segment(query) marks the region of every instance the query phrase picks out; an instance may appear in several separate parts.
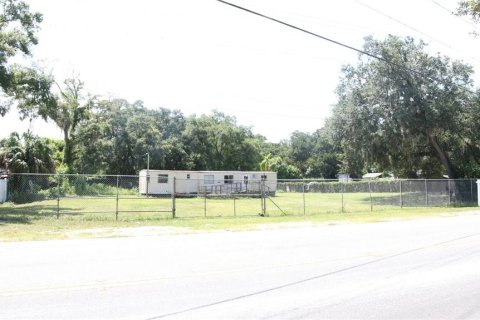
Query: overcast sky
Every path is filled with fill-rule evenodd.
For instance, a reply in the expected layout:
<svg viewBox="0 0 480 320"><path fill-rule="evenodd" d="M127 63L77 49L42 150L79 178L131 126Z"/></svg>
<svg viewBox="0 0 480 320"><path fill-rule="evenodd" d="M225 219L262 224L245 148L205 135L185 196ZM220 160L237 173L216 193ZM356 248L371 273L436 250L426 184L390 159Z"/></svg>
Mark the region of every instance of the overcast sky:
<svg viewBox="0 0 480 320"><path fill-rule="evenodd" d="M312 132L321 127L336 100L334 92L339 80L341 65L356 63L357 53L333 44L212 0L30 0L31 8L45 14L39 35L39 44L33 51L35 62L54 73L59 82L75 73L79 74L91 93L104 96L123 98L130 101L143 100L146 106L152 108L161 107L180 110L185 114L209 114L215 109L236 117L239 124L253 127L254 132L265 136L273 142L288 138L294 130ZM361 48L364 36L371 35L382 40L389 33L404 36L409 35L428 42L431 53L439 52L473 65L480 74L480 38L474 38L468 33L476 28L463 18L453 16L447 11L456 9L457 0L345 0L329 1L307 0L231 0L237 4L355 47ZM14 130L23 131L29 128L35 133L61 138L59 129L40 121L19 123L16 110L12 110L7 117L0 119L0 138Z"/></svg>

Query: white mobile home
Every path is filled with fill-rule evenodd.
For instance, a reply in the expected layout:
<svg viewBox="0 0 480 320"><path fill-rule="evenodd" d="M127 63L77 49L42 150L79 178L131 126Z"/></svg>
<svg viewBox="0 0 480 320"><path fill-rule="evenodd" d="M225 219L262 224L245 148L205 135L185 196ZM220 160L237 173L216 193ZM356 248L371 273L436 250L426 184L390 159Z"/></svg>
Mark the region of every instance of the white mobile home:
<svg viewBox="0 0 480 320"><path fill-rule="evenodd" d="M259 193L262 189L269 194L274 194L276 190L277 180L277 172L242 171L187 171L165 170L141 170L139 176L139 190L141 194L162 195L168 195L173 193L175 187L175 194L183 194L187 195L200 194L212 194ZM147 180L147 171L149 178Z"/></svg>

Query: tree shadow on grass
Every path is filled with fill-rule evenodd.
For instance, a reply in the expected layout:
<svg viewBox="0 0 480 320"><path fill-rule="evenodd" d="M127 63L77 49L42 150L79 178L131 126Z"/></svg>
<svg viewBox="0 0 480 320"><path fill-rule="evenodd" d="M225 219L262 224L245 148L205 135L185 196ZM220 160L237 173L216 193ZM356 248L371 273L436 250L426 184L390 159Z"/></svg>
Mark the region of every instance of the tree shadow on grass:
<svg viewBox="0 0 480 320"><path fill-rule="evenodd" d="M57 205L37 205L23 206L0 205L0 227L9 224L30 224L38 220L55 217L57 216ZM83 214L80 212L75 212L81 210L78 208L69 208L61 207L61 215L77 216Z"/></svg>

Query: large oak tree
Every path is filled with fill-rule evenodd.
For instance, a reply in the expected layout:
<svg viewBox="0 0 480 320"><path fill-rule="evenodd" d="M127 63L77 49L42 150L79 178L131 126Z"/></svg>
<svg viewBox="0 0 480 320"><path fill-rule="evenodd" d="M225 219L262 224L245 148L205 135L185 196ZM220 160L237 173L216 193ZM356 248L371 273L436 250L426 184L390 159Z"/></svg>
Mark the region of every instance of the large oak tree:
<svg viewBox="0 0 480 320"><path fill-rule="evenodd" d="M480 0L461 0L463 1L459 1L459 2L456 14L461 15L469 16L472 20L476 22L480 22Z"/></svg>
<svg viewBox="0 0 480 320"><path fill-rule="evenodd" d="M426 45L411 38L402 38L390 36L383 41L365 38L364 50L373 56L360 55L357 66L348 65L344 67L341 82L337 90L338 102L334 109L331 126L336 140L342 146L344 153L344 168L351 173L359 173L368 168L376 170L391 171L400 176L410 176L437 177L447 173L452 179L464 175L455 157L455 150L465 141L463 133L467 125L465 116L470 106L472 83L471 76L473 72L470 66L439 55L432 56L425 52Z"/></svg>

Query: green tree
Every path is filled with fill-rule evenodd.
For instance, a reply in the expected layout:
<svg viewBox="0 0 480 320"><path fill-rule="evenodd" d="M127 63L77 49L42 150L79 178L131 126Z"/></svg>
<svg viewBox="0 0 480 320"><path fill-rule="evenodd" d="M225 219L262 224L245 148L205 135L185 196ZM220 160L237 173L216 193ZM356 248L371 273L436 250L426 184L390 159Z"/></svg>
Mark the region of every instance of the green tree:
<svg viewBox="0 0 480 320"><path fill-rule="evenodd" d="M269 153L265 155L260 164L260 170L263 171L275 171L274 165L272 161L272 155L273 154Z"/></svg>
<svg viewBox="0 0 480 320"><path fill-rule="evenodd" d="M452 142L453 151L452 152L452 161L458 166L458 170L462 173L464 177L476 177L480 176L480 132L478 129L478 125L480 122L480 91L477 91L469 102L463 115L462 128L458 133L449 134L449 138Z"/></svg>
<svg viewBox="0 0 480 320"><path fill-rule="evenodd" d="M81 172L89 173L126 174L135 174L135 157L137 152L145 154L146 150L137 151L138 145L155 135L147 122L141 128L152 133L147 136L143 136L141 142L132 141L133 132L127 131L134 128L129 123L129 116L135 113L130 110L133 108L126 100L111 100L100 101L93 112L89 121L81 126L79 128L77 136L79 143L76 147L76 169Z"/></svg>
<svg viewBox="0 0 480 320"><path fill-rule="evenodd" d="M322 128L315 131L311 136L313 143L312 151L310 156L307 161L305 176L311 178L319 178L332 179L336 178L340 168L342 151L340 147L334 143L330 137L328 128Z"/></svg>
<svg viewBox="0 0 480 320"><path fill-rule="evenodd" d="M365 38L364 51L391 62L389 63L361 55L356 67L351 65L343 67L343 77L337 90L338 102L334 109L334 115L329 121L335 141L342 146L344 154L344 170L352 174L358 174L372 166L384 171L390 171L403 176L414 176L420 173L425 177L437 177L444 173L453 178L463 175L458 164L452 162L454 153L453 138L463 139L461 133L464 127L464 116L471 98L472 67L439 55L431 56L424 52L425 44L409 38L403 39L391 35L384 41L378 41L371 38Z"/></svg>
<svg viewBox="0 0 480 320"><path fill-rule="evenodd" d="M469 16L473 21L478 22L480 21L480 1L478 0L463 0L458 3L458 7L456 13L458 15Z"/></svg>
<svg viewBox="0 0 480 320"><path fill-rule="evenodd" d="M76 158L75 167L79 172L117 174L136 174L140 170L146 167L147 163L146 153L150 154L150 168L161 169L190 169L189 157L185 151L181 138L185 125L185 120L181 112L161 108L152 110L144 107L141 100L131 104L124 100L116 99L99 101L92 111L88 122L82 123L77 132Z"/></svg>
<svg viewBox="0 0 480 320"><path fill-rule="evenodd" d="M19 68L12 63L10 58L20 55L30 55L32 45L36 45L38 41L35 34L39 27L39 25L42 20L42 15L35 12L30 12L29 6L24 1L10 0L0 0L0 94L10 96L16 91L15 73ZM4 116L9 109L11 102L7 99L2 99L0 106L0 116Z"/></svg>
<svg viewBox="0 0 480 320"><path fill-rule="evenodd" d="M336 177L340 162L341 148L333 144L326 128L316 130L313 134L297 131L293 132L287 141L283 141L273 148L271 153L282 160L282 166L278 167L277 171L280 177L281 170L290 166L288 172L284 170L287 175L307 178L325 178L330 179Z"/></svg>
<svg viewBox="0 0 480 320"><path fill-rule="evenodd" d="M15 74L16 90L14 94L17 101L22 118L34 118L39 116L45 120L50 119L63 131L64 149L63 162L66 167L68 172L73 172L74 156L75 136L76 130L80 123L88 119L89 111L93 104L93 98L84 96L84 83L77 77L70 78L65 80L62 86L58 85L51 76L45 74L40 70L24 68L19 68Z"/></svg>
<svg viewBox="0 0 480 320"><path fill-rule="evenodd" d="M310 134L298 131L296 131L291 134L288 142L289 150L288 154L289 158L291 164L298 168L303 176L307 172L309 165L309 160L312 156L314 151L314 140Z"/></svg>
<svg viewBox="0 0 480 320"><path fill-rule="evenodd" d="M83 95L84 83L77 78L65 79L63 87L58 86L59 92L53 104L49 106L47 104L45 111L39 109L39 114L45 118L51 119L63 132L64 150L63 161L67 168L68 172L73 172L74 156L74 147L76 143L75 135L77 126L88 119L89 111L91 109L93 102L92 98L85 98Z"/></svg>
<svg viewBox="0 0 480 320"><path fill-rule="evenodd" d="M235 118L219 112L215 112L210 116L203 115L199 117L193 116L188 118L185 130L182 137L183 144L192 164L192 169L201 170L253 170L257 169L262 158L260 151L264 138L253 134L250 128L238 125Z"/></svg>
<svg viewBox="0 0 480 320"><path fill-rule="evenodd" d="M260 170L265 171L272 171L277 172L277 179L299 179L303 178L302 172L295 166L286 162L282 157L278 155L274 156L269 152L263 159L260 164Z"/></svg>
<svg viewBox="0 0 480 320"><path fill-rule="evenodd" d="M13 133L7 138L0 141L0 166L14 173L55 173L55 162L52 156L55 151L52 149L51 140L44 138L40 138L31 134L29 131L21 136L17 133Z"/></svg>
<svg viewBox="0 0 480 320"><path fill-rule="evenodd" d="M15 132L16 133L11 133L9 137L0 141L0 167L4 168L14 173L23 173L29 171L28 165L25 159L25 151L19 134Z"/></svg>

